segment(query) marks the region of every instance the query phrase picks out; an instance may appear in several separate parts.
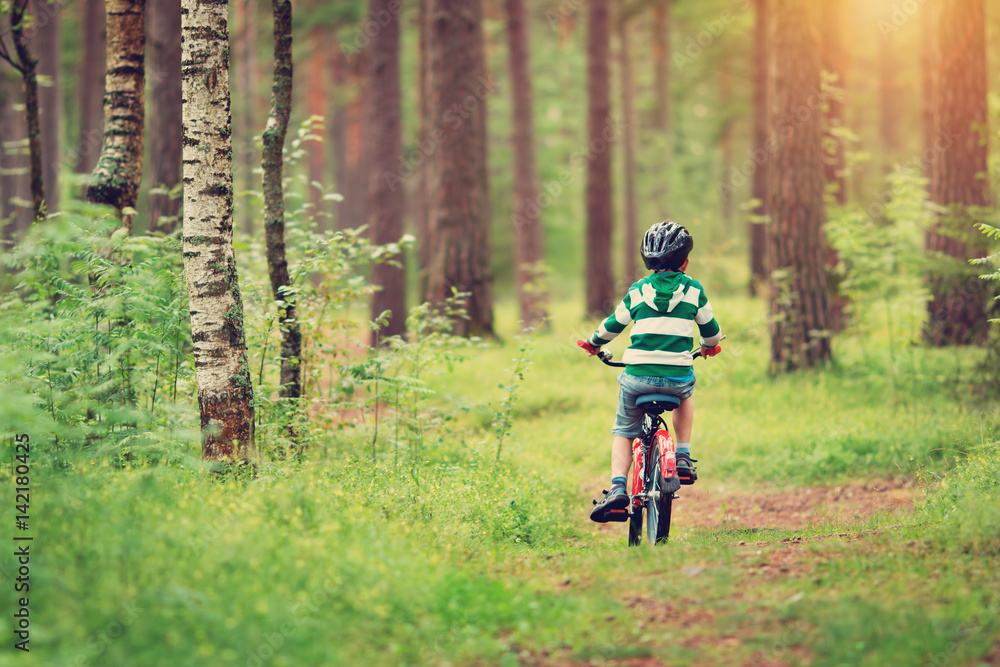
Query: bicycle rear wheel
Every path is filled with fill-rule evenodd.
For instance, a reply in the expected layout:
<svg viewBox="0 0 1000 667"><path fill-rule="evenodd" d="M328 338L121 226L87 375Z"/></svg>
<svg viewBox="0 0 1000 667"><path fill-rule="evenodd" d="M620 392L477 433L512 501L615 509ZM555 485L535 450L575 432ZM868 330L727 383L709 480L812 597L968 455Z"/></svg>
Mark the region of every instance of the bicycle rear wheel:
<svg viewBox="0 0 1000 667"><path fill-rule="evenodd" d="M662 475L660 454L658 446L651 459L650 484L650 496L647 502L646 531L648 544L652 546L666 541L669 535L672 510L673 493L665 490L665 483Z"/></svg>
<svg viewBox="0 0 1000 667"><path fill-rule="evenodd" d="M637 503L633 505L632 512L629 523L629 533L628 542L629 546L637 546L641 543L643 531L643 503Z"/></svg>

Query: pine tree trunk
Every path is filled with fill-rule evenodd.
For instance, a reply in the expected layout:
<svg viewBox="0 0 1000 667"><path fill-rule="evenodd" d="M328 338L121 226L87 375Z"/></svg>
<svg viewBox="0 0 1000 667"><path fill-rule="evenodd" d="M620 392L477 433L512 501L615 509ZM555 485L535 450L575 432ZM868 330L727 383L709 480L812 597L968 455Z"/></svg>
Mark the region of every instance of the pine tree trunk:
<svg viewBox="0 0 1000 667"><path fill-rule="evenodd" d="M589 144L587 157L589 157L586 200L587 214L587 234L585 270L586 307L588 316L606 315L614 306L615 295L611 255L612 223L611 150L614 137L610 116L609 37L609 0L591 0L588 4L588 91L589 95L588 126Z"/></svg>
<svg viewBox="0 0 1000 667"><path fill-rule="evenodd" d="M29 181L32 200L33 216L36 221L44 218L46 214L44 181L42 165L42 149L40 132L39 97L37 74L37 61L31 52L25 32L25 7L29 3L25 0L21 3L15 2L11 10L12 39L23 83L29 157Z"/></svg>
<svg viewBox="0 0 1000 667"><path fill-rule="evenodd" d="M33 51L38 56L38 74L48 80L47 84L41 87L39 94L43 181L46 195L46 213L51 214L59 210L60 194L59 179L61 163L60 128L61 105L60 74L61 52L61 5L56 2L50 3L45 0L33 0L34 14L32 45Z"/></svg>
<svg viewBox="0 0 1000 667"><path fill-rule="evenodd" d="M107 30L107 65L104 104L104 141L102 151L87 191L87 201L114 206L122 215L123 226L131 233L133 215L124 213L124 209L134 209L142 172L145 67L144 60L145 38L145 0L106 0Z"/></svg>
<svg viewBox="0 0 1000 667"><path fill-rule="evenodd" d="M776 373L820 364L830 359L828 288L825 264L824 213L824 165L822 147L822 104L820 99L821 63L819 50L810 33L801 26L817 25L818 9L811 0L775 0L772 33L771 90L773 97L771 128L777 149L770 161L769 196L771 256L774 262L771 289L771 370ZM803 121L802 109L810 112Z"/></svg>
<svg viewBox="0 0 1000 667"><path fill-rule="evenodd" d="M468 319L459 319L454 323L457 335L493 335L489 233L490 216L485 164L485 119L487 99L495 85L486 78L483 57L482 10L481 0L430 0L426 17L428 33L429 97L428 117L442 122L430 132L437 148L427 161L429 205L428 222L431 243L427 301L438 303L451 296L453 289L469 294L464 303Z"/></svg>
<svg viewBox="0 0 1000 667"><path fill-rule="evenodd" d="M104 0L84 0L83 41L83 52L79 72L80 84L78 88L81 119L80 133L75 152L75 172L85 174L92 172L98 160L103 140L103 97L105 81L106 41L106 28Z"/></svg>
<svg viewBox="0 0 1000 667"><path fill-rule="evenodd" d="M977 246L978 233L971 227L977 213L968 207L985 207L988 202L987 159L988 154L987 131L988 126L985 15L983 0L956 0L935 5L935 57L934 138L930 199L948 210L927 236L927 250L945 257L958 258L955 271L931 277L931 290L934 299L928 303L928 338L935 345L959 345L982 342L986 335L986 310L988 294L984 282L978 278L980 270L966 266L964 259L982 255Z"/></svg>
<svg viewBox="0 0 1000 667"><path fill-rule="evenodd" d="M429 106L429 94L430 60L428 46L429 25L426 18L429 13L429 0L419 0L418 17L419 49L419 120L418 149L423 155L430 134L433 129L430 125ZM419 268L419 294L426 295L432 248L429 229L429 215L430 195L428 191L428 170L425 165L419 168L417 185L418 197L415 226L417 239Z"/></svg>
<svg viewBox="0 0 1000 667"><path fill-rule="evenodd" d="M655 86L656 104L654 116L656 128L669 135L671 131L670 112L670 67L668 61L671 48L670 32L671 22L671 0L662 0L653 8L653 51L655 75Z"/></svg>
<svg viewBox="0 0 1000 667"><path fill-rule="evenodd" d="M232 152L227 4L208 0L182 0L183 166L184 197L183 210L183 247L203 440L203 458L223 462L248 462L253 458L254 415L252 382L247 359L243 310L232 243L233 203Z"/></svg>
<svg viewBox="0 0 1000 667"><path fill-rule="evenodd" d="M283 398L299 398L301 394L301 332L294 298L290 291L291 283L286 254L285 231L285 210L283 186L283 151L291 110L293 74L292 47L292 0L272 0L274 23L274 66L271 107L263 137L262 169L263 178L265 240L270 281L274 298L280 303L282 344L279 396Z"/></svg>
<svg viewBox="0 0 1000 667"><path fill-rule="evenodd" d="M828 0L822 4L823 46L823 70L836 76L835 87L845 91L849 57L843 23L844 0ZM829 132L826 137L825 166L825 183L834 185L834 200L842 206L846 200L846 183L841 172L844 168L844 150L842 141ZM844 110L844 101L834 96L828 99L829 109L826 116L829 130L843 126Z"/></svg>
<svg viewBox="0 0 1000 667"><path fill-rule="evenodd" d="M753 211L753 216L757 221L749 224L749 232L751 251L751 293L760 295L770 278L768 255L767 225L760 222L767 215L768 185L768 162L771 158L767 150L769 133L768 79L769 55L769 23L768 0L755 0L754 63L754 85L753 156L755 167L752 186L752 197L759 202Z"/></svg>
<svg viewBox="0 0 1000 667"><path fill-rule="evenodd" d="M515 197L512 219L515 232L516 256L516 276L522 326L528 328L543 324L547 318L544 270L542 266L543 258L543 227L541 218L542 208L539 204L539 186L536 166L533 99L528 21L523 0L506 0L508 27L508 52L513 110L514 193Z"/></svg>
<svg viewBox="0 0 1000 667"><path fill-rule="evenodd" d="M623 151L625 212L624 249L625 284L631 284L640 279L637 263L639 248L637 225L637 206L635 190L635 173L636 169L633 102L634 88L629 40L630 40L628 21L618 20L618 36L620 51L621 84L623 123Z"/></svg>
<svg viewBox="0 0 1000 667"><path fill-rule="evenodd" d="M150 182L153 187L171 190L179 183L181 168L181 106L181 39L180 0L150 0L148 29L150 46L150 66L155 78L152 89L150 126L151 148ZM163 194L149 194L149 231L159 230L167 234L173 232L179 222L180 199Z"/></svg>
<svg viewBox="0 0 1000 667"><path fill-rule="evenodd" d="M4 61L0 61L0 216L5 222L3 230L4 249L8 250L30 224L30 215L16 202L20 199L19 192L23 179L18 176L25 171L26 163L23 155L17 147L24 138L23 117L15 108L21 101L22 82L18 74Z"/></svg>
<svg viewBox="0 0 1000 667"><path fill-rule="evenodd" d="M399 242L403 234L404 192L402 182L392 176L398 172L402 154L402 138L399 72L399 10L392 10L399 0L370 0L369 16L379 21L381 30L372 38L366 132L367 153L372 161L369 179L369 221L373 243L380 245ZM387 324L374 336L373 345L381 338L406 334L406 310L404 257L398 256L398 264L380 263L373 267L372 283L380 289L372 296L371 311L373 321L386 310L391 313Z"/></svg>
<svg viewBox="0 0 1000 667"><path fill-rule="evenodd" d="M343 196L349 185L346 150L347 124L347 112L345 94L347 83L347 68L344 54L341 49L331 49L330 62L333 80L333 115L331 127L334 174L334 183L338 193ZM334 209L335 224L338 230L349 229L348 203L343 200L336 203ZM335 30L333 35L337 42L339 31Z"/></svg>

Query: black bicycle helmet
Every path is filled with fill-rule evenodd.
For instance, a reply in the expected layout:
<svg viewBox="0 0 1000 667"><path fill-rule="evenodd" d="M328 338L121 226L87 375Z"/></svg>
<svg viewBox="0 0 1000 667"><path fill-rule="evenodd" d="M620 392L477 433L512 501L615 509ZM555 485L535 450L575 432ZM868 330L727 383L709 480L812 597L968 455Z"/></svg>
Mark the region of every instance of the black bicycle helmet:
<svg viewBox="0 0 1000 667"><path fill-rule="evenodd" d="M693 247L693 239L689 232L680 224L667 220L655 224L646 232L642 240L641 251L645 265L650 270L678 270L684 264Z"/></svg>

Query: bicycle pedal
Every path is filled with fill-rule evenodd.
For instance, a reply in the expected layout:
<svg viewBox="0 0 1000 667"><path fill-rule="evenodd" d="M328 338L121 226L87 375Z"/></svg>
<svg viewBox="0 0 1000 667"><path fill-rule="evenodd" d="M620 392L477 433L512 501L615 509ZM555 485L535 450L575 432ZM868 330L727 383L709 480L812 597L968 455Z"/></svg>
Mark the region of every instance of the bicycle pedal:
<svg viewBox="0 0 1000 667"><path fill-rule="evenodd" d="M608 522L623 522L628 521L630 514L627 509L613 509L607 511L606 515Z"/></svg>

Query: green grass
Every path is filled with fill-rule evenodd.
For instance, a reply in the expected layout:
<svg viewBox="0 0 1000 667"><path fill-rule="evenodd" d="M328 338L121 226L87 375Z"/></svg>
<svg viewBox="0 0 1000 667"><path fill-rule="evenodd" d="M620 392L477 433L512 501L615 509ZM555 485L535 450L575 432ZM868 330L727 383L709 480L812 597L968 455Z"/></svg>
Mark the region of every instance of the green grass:
<svg viewBox="0 0 1000 667"><path fill-rule="evenodd" d="M615 372L580 353L573 344L597 323L578 320L578 303L557 304L555 331L537 338L498 465L495 433L489 428L518 350L510 307L499 312L504 345L472 350L454 370L435 379L440 405L456 419L427 437L427 464L396 463L392 430L383 428L377 465L370 462L370 441L347 431L332 436L325 454L303 464L268 464L254 481L212 480L195 465L125 469L83 459L65 471L34 461L31 654L20 655L7 640L0 648L0 665L122 665L517 664L546 658L607 663L645 655L674 664L773 664L872 665L972 664L993 649L1000 626L1000 529L995 407L977 403L966 386L977 354L917 348L890 356L889 340L877 331L863 342L837 338L838 364L828 370L770 379L766 373L767 331L755 323L762 304L715 300L730 340L723 356L699 363L694 447L706 488L761 490L893 475L919 475L931 486L905 524L876 514L857 521L776 529L741 526L703 530L677 523L666 549L627 549L624 531L595 531L586 519L587 504L606 481L616 394ZM11 638L12 598L4 596L0 635ZM0 557L4 589L10 590L11 560ZM862 534L856 539L809 539L833 533Z"/></svg>

